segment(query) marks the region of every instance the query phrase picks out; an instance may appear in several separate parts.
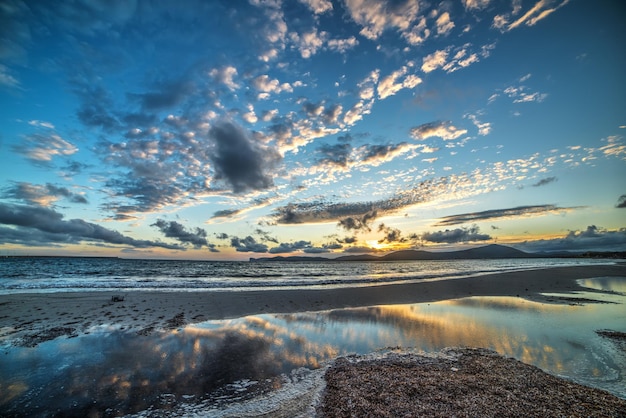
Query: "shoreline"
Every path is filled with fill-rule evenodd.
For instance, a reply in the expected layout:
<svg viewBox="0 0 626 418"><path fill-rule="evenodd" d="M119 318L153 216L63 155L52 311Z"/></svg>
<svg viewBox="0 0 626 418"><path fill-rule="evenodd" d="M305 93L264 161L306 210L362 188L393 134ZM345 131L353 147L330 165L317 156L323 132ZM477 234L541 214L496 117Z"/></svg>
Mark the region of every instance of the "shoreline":
<svg viewBox="0 0 626 418"><path fill-rule="evenodd" d="M112 296L120 295L120 292L100 291L49 293L21 293L0 295L0 344L14 343L25 338L26 344L36 345L41 342L64 335L77 335L87 333L93 326L109 326L122 330L147 334L160 330L174 329L190 324L212 320L230 319L258 314L279 314L384 305L424 303L478 296L512 296L544 303L572 303L573 298L558 299L541 293L560 293L567 294L578 291L603 292L579 286L575 280L598 277L626 277L626 265L617 264L588 266L560 267L489 274L469 277L410 283L390 284L362 287L326 289L300 289L237 291L164 292L136 290L126 293L124 301L112 302Z"/></svg>

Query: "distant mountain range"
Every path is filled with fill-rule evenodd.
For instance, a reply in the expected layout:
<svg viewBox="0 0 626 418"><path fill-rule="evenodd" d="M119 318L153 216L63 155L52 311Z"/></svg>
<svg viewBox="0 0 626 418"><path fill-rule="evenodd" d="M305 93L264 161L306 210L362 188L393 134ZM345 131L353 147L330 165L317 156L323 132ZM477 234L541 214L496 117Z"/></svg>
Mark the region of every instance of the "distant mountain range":
<svg viewBox="0 0 626 418"><path fill-rule="evenodd" d="M495 244L464 250L445 252L434 252L419 250L404 250L390 253L383 256L375 256L370 254L341 256L336 258L299 256L284 256L256 258L250 258L250 262L279 261L292 261L296 262L301 261L311 262L348 261L399 261L422 260L444 260L467 259L500 259L523 258L571 258L575 257L594 258L626 258L626 252L601 252L573 253L566 252L552 253L529 253L506 246Z"/></svg>

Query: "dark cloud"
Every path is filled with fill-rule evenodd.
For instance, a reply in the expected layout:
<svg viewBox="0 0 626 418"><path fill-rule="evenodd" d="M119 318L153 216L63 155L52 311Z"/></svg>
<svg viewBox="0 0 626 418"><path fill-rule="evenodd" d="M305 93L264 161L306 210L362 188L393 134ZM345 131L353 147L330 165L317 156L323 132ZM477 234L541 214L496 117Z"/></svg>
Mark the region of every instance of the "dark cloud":
<svg viewBox="0 0 626 418"><path fill-rule="evenodd" d="M478 241L485 241L493 239L487 234L481 234L477 226L473 226L468 228L457 228L453 230L449 230L447 229L443 231L430 232L422 234L421 238L425 241L437 243L456 243Z"/></svg>
<svg viewBox="0 0 626 418"><path fill-rule="evenodd" d="M224 209L226 210L221 210L214 212L215 213L211 216L212 220L214 218L228 218L236 215L241 212L241 210L237 210L233 209L231 210L227 209Z"/></svg>
<svg viewBox="0 0 626 418"><path fill-rule="evenodd" d="M90 167L89 165L76 161L67 161L64 167L61 167L62 173L60 174L64 177L72 177L81 173Z"/></svg>
<svg viewBox="0 0 626 418"><path fill-rule="evenodd" d="M156 241L137 240L110 229L79 219L64 220L62 214L51 209L38 206L13 205L0 203L0 224L10 225L23 235L22 243L30 242L30 245L36 245L33 240L40 239L46 239L40 244L57 243L77 243L81 242L102 243L121 245L126 245L139 248L156 247L179 250L185 248L177 245L172 245Z"/></svg>
<svg viewBox="0 0 626 418"><path fill-rule="evenodd" d="M305 102L303 105L303 110L308 117L311 118L319 117L323 112L324 108L323 104L316 104L309 102Z"/></svg>
<svg viewBox="0 0 626 418"><path fill-rule="evenodd" d="M339 117L341 114L343 109L341 105L336 104L327 107L322 113L321 117L326 124L337 124Z"/></svg>
<svg viewBox="0 0 626 418"><path fill-rule="evenodd" d="M432 198L446 190L449 180L446 176L438 179L423 181L414 187L394 195L386 199L375 201L339 203L334 203L326 201L321 201L301 203L292 203L275 209L273 215L277 224L319 223L335 221L343 223L348 230L363 226L364 218L368 222L374 219L371 215L381 216L396 212L405 207L432 200Z"/></svg>
<svg viewBox="0 0 626 418"><path fill-rule="evenodd" d="M338 225L348 231L350 230L359 231L370 231L371 229L369 223L376 219L377 215L377 211L371 211L359 217L347 217L339 220Z"/></svg>
<svg viewBox="0 0 626 418"><path fill-rule="evenodd" d="M258 228L253 232L257 235L260 236L261 240L265 242L269 242L278 243L278 240L274 237L273 237L267 232L259 228Z"/></svg>
<svg viewBox="0 0 626 418"><path fill-rule="evenodd" d="M201 228L196 228L192 231L187 230L183 225L175 221L167 221L160 219L150 226L156 226L166 237L175 239L184 244L190 244L198 249L204 246L213 252L218 252L214 244L209 243L207 240L207 232Z"/></svg>
<svg viewBox="0 0 626 418"><path fill-rule="evenodd" d="M616 204L616 208L626 208L626 194L619 196L618 203Z"/></svg>
<svg viewBox="0 0 626 418"><path fill-rule="evenodd" d="M155 91L144 93L130 93L129 97L138 101L143 109L152 111L164 109L180 104L193 90L193 85L188 81L183 79L181 80L164 82L156 86Z"/></svg>
<svg viewBox="0 0 626 418"><path fill-rule="evenodd" d="M621 228L617 230L609 230L592 225L583 230L570 231L562 238L543 240L527 241L516 246L526 251L537 252L544 251L548 252L555 251L626 251L626 228Z"/></svg>
<svg viewBox="0 0 626 418"><path fill-rule="evenodd" d="M210 156L214 166L216 180L224 180L231 186L234 193L242 193L248 191L263 190L273 186L272 172L281 160L281 156L272 148L266 147L246 134L242 128L230 122L224 122L214 125L209 134L215 143L215 150Z"/></svg>
<svg viewBox="0 0 626 418"><path fill-rule="evenodd" d="M403 237L400 230L396 228L389 227L382 223L378 226L378 232L384 232L385 236L377 242L382 243L392 243L397 242L402 243L407 241L407 239Z"/></svg>
<svg viewBox="0 0 626 418"><path fill-rule="evenodd" d="M112 132L121 128L122 125L112 110L116 108L108 93L101 87L88 84L82 80L74 81L74 91L79 98L81 104L77 112L78 119L85 125L92 127L98 127L108 132Z"/></svg>
<svg viewBox="0 0 626 418"><path fill-rule="evenodd" d="M269 252L273 254L286 253L290 253L313 247L310 241L305 241L301 240L296 242L290 243L280 243L279 246L271 248Z"/></svg>
<svg viewBox="0 0 626 418"><path fill-rule="evenodd" d="M59 187L49 183L42 186L24 182L17 182L11 187L5 189L1 197L20 200L28 203L46 206L53 203L60 198L67 198L71 203L88 204L87 199L82 195L74 193L64 187Z"/></svg>
<svg viewBox="0 0 626 418"><path fill-rule="evenodd" d="M225 233L216 233L215 235L217 239L224 240L229 239L229 235Z"/></svg>
<svg viewBox="0 0 626 418"><path fill-rule="evenodd" d="M557 181L558 180L557 177L552 176L544 179L542 179L536 183L531 186L535 187L539 187L544 186Z"/></svg>
<svg viewBox="0 0 626 418"><path fill-rule="evenodd" d="M237 252L247 252L264 253L268 251L268 246L264 244L257 242L252 236L248 236L244 238L235 237L231 237L231 246L236 249Z"/></svg>
<svg viewBox="0 0 626 418"><path fill-rule="evenodd" d="M532 206L521 206L513 208L490 210L478 212L461 214L444 217L437 224L437 226L443 226L494 219L503 218L509 218L532 215L541 215L545 214L565 212L580 208L582 207L559 207L555 205L534 205Z"/></svg>
<svg viewBox="0 0 626 418"><path fill-rule="evenodd" d="M346 167L350 161L350 155L352 150L352 146L348 142L344 142L333 145L324 145L317 149L317 153L323 156L317 160L317 164L327 164L336 166L341 167Z"/></svg>

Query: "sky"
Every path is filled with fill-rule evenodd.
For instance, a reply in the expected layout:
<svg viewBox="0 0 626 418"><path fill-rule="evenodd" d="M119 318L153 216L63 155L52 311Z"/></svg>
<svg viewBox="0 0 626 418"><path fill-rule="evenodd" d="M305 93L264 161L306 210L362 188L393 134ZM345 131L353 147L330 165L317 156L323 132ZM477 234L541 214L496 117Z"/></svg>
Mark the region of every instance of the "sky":
<svg viewBox="0 0 626 418"><path fill-rule="evenodd" d="M626 24L626 7L621 1L547 0L468 0L454 1L294 0L202 1L86 0L38 1L1 0L0 13L0 255L70 255L229 260L282 255L336 256L413 249L447 251L497 243L528 251L626 251Z"/></svg>

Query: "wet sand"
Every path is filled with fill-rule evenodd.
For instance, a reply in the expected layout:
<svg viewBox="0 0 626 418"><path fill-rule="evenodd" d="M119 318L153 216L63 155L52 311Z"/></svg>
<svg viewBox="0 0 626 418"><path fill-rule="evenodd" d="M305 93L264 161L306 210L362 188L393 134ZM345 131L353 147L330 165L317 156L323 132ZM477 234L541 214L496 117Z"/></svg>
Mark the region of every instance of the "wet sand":
<svg viewBox="0 0 626 418"><path fill-rule="evenodd" d="M326 310L353 307L430 302L473 296L514 296L547 303L576 303L575 293L562 300L553 296L545 296L541 293L569 293L584 289L577 284L576 279L615 276L626 277L626 265L600 265L557 268L494 274L467 278L436 281L351 288L329 289L235 291L167 292L134 291L125 294L118 292L90 292L0 295L0 342L29 346L64 335L70 336L88 332L93 326L110 326L143 334L148 334L161 329L174 329L186 324L266 313L289 313ZM125 296L123 301L113 302L112 296Z"/></svg>

